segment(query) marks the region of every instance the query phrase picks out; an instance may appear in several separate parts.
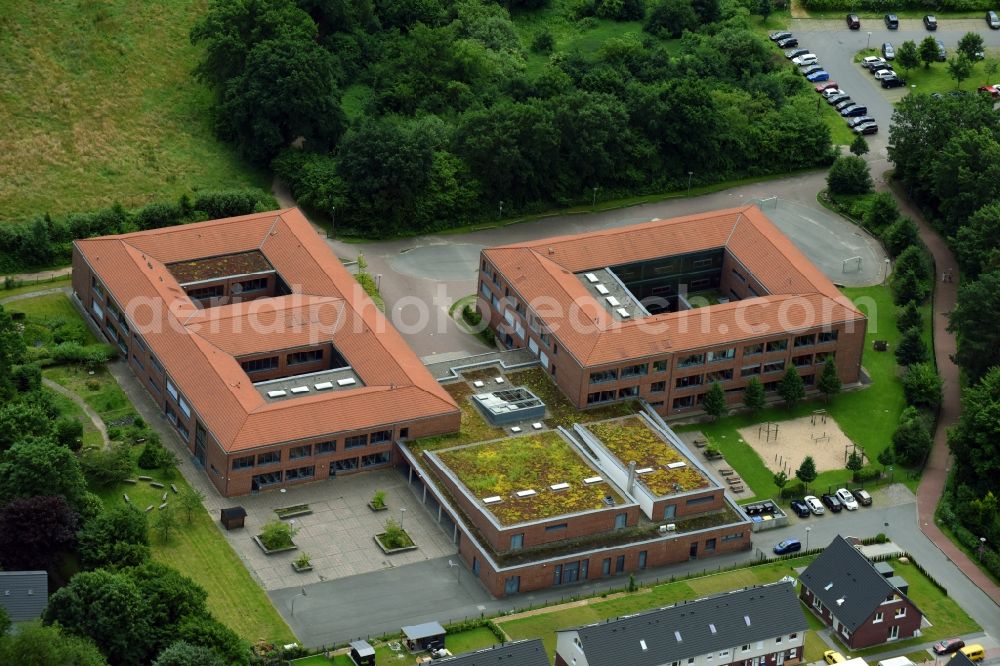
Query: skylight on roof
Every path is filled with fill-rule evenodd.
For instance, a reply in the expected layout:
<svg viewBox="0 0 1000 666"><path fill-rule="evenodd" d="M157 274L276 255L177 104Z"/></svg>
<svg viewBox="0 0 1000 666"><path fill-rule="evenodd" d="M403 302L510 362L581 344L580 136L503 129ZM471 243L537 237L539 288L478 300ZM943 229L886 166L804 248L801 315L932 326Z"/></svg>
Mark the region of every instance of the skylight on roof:
<svg viewBox="0 0 1000 666"><path fill-rule="evenodd" d="M553 484L550 487L551 490L556 491L568 489L570 487L569 483L562 482L562 483Z"/></svg>
<svg viewBox="0 0 1000 666"><path fill-rule="evenodd" d="M647 645L644 639L640 639L640 646L643 651L647 651Z"/></svg>
<svg viewBox="0 0 1000 666"><path fill-rule="evenodd" d="M292 394L300 394L309 392L309 388L306 386L299 386L295 387L292 387L290 390Z"/></svg>
<svg viewBox="0 0 1000 666"><path fill-rule="evenodd" d="M595 283L599 282L599 280L597 276L593 273L586 273L585 276L587 280L591 283Z"/></svg>
<svg viewBox="0 0 1000 666"><path fill-rule="evenodd" d="M599 476L593 476L584 479L584 483L589 485L601 482L603 479Z"/></svg>
<svg viewBox="0 0 1000 666"><path fill-rule="evenodd" d="M751 621L748 615L744 615L744 620L747 627L751 626Z"/></svg>
<svg viewBox="0 0 1000 666"><path fill-rule="evenodd" d="M532 489L526 489L528 490L516 491L516 495L521 498L528 497L535 495L536 491Z"/></svg>
<svg viewBox="0 0 1000 666"><path fill-rule="evenodd" d="M678 462L673 462L669 463L666 465L668 469L675 469L683 467L687 466L686 465L686 463L682 461L676 461Z"/></svg>
<svg viewBox="0 0 1000 666"><path fill-rule="evenodd" d="M337 380L337 384L342 387L352 385L356 383L356 380L353 378L345 378Z"/></svg>
<svg viewBox="0 0 1000 666"><path fill-rule="evenodd" d="M709 626L709 628L712 634L716 634L717 632L716 628L714 624L715 623L710 623Z"/></svg>
<svg viewBox="0 0 1000 666"><path fill-rule="evenodd" d="M616 297L612 296L607 296L606 299L609 304L613 307L617 307L620 306L620 302Z"/></svg>
<svg viewBox="0 0 1000 666"><path fill-rule="evenodd" d="M623 308L617 308L616 311L620 317L624 318L628 318L631 316L627 309Z"/></svg>
<svg viewBox="0 0 1000 666"><path fill-rule="evenodd" d="M327 390L332 388L333 386L332 382L327 381L325 382L321 382L314 385L315 390Z"/></svg>
<svg viewBox="0 0 1000 666"><path fill-rule="evenodd" d="M598 293L602 295L606 295L610 293L607 287L602 284L598 284L594 286L596 287L595 288Z"/></svg>
<svg viewBox="0 0 1000 666"><path fill-rule="evenodd" d="M824 587L824 590L828 591L833 587L833 583L831 582Z"/></svg>
<svg viewBox="0 0 1000 666"><path fill-rule="evenodd" d="M846 597L842 597L838 599L837 598L836 603L839 607L840 606L846 601Z"/></svg>
<svg viewBox="0 0 1000 666"><path fill-rule="evenodd" d="M287 395L286 391L282 390L272 390L267 392L268 397L272 398L283 397Z"/></svg>
<svg viewBox="0 0 1000 666"><path fill-rule="evenodd" d="M682 638L680 632L677 630L674 631L675 638L677 642L682 642Z"/></svg>

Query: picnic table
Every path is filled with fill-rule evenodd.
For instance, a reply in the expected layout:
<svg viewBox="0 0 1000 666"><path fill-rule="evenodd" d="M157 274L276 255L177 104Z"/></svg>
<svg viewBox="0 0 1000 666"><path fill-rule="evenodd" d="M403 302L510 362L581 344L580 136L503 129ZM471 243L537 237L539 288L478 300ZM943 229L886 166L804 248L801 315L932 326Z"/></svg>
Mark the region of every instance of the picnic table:
<svg viewBox="0 0 1000 666"><path fill-rule="evenodd" d="M731 469L720 469L719 472L724 476L730 476L734 474L734 471Z"/></svg>
<svg viewBox="0 0 1000 666"><path fill-rule="evenodd" d="M732 477L725 480L731 485L737 485L742 483L742 479L738 477Z"/></svg>

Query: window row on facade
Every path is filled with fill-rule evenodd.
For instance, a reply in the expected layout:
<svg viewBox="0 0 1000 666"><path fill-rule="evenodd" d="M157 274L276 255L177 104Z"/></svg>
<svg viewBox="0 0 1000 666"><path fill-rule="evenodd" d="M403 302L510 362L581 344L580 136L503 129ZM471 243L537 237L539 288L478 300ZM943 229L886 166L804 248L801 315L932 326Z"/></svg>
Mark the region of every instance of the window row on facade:
<svg viewBox="0 0 1000 666"><path fill-rule="evenodd" d="M287 449L287 461L300 460L307 458L335 453L338 449L338 440L334 439L317 443L294 446ZM282 448L253 455L234 457L232 461L232 470L239 470L270 465L280 464L283 460ZM388 443L392 441L392 430L382 430L374 432L346 437L343 441L344 450L356 449L361 447ZM400 432L400 437L405 438L408 433L408 428L403 428Z"/></svg>

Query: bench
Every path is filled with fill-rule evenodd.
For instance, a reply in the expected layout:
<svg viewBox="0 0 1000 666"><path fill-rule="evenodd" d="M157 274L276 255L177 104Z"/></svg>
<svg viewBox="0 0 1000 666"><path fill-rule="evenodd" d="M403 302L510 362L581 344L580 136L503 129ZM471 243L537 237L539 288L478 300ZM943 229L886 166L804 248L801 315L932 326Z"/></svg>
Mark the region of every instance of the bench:
<svg viewBox="0 0 1000 666"><path fill-rule="evenodd" d="M730 491L734 493L740 493L744 492L744 486L742 485L734 485L730 487Z"/></svg>
<svg viewBox="0 0 1000 666"><path fill-rule="evenodd" d="M725 480L731 485L737 485L742 483L742 480L738 477L732 477Z"/></svg>
<svg viewBox="0 0 1000 666"><path fill-rule="evenodd" d="M719 471L721 475L726 476L730 476L734 474L734 471L731 469L720 469Z"/></svg>

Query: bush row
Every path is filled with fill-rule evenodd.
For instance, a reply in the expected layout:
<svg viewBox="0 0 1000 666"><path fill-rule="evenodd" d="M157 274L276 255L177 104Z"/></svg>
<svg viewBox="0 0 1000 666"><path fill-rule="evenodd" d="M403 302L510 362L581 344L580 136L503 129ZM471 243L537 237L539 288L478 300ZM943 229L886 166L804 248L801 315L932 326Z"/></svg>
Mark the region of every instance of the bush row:
<svg viewBox="0 0 1000 666"><path fill-rule="evenodd" d="M803 0L802 4L806 9L818 11L869 12L881 13L910 9L931 11L940 13L945 12L985 11L994 8L992 4L983 0L942 0L938 1L924 0L896 0L891 3L883 0L818 0Z"/></svg>
<svg viewBox="0 0 1000 666"><path fill-rule="evenodd" d="M277 203L271 195L258 189L235 190L199 193L193 199L185 194L176 202L156 202L134 210L126 210L119 204L94 212L70 214L63 218L55 219L46 214L24 223L0 225L0 272L16 272L42 268L70 261L73 240L177 225L192 222L247 214L277 208Z"/></svg>
<svg viewBox="0 0 1000 666"><path fill-rule="evenodd" d="M960 544L973 553L975 558L979 559L983 567L995 577L1000 578L1000 554L992 548L984 548L980 538L963 525L956 514L950 491L946 492L940 500L936 514L937 522L951 531L955 539Z"/></svg>

